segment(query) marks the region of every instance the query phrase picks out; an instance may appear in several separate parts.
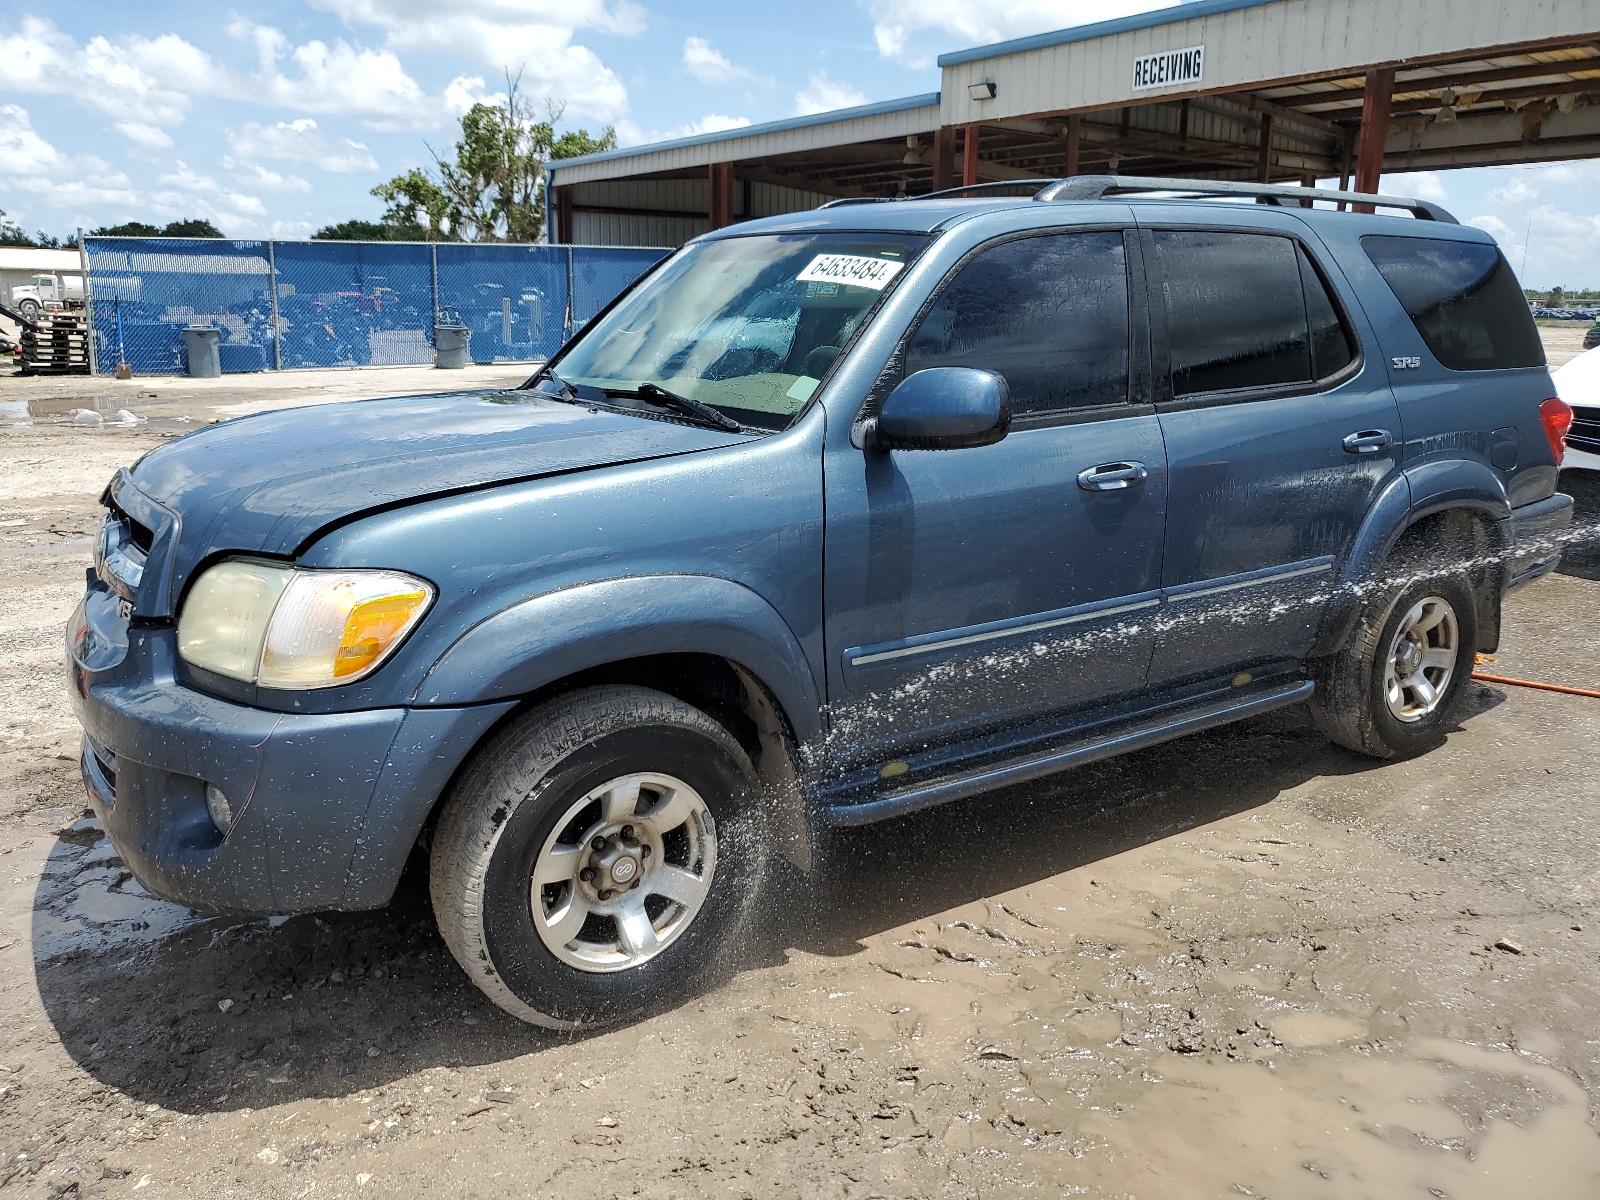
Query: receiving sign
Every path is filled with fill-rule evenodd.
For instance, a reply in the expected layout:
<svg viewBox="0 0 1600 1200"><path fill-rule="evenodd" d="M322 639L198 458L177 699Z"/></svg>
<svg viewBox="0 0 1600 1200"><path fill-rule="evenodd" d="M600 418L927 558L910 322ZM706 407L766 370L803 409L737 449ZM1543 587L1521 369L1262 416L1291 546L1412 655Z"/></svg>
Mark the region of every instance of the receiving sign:
<svg viewBox="0 0 1600 1200"><path fill-rule="evenodd" d="M1134 64L1132 90L1137 92L1176 85L1200 83L1203 73L1204 45L1149 55L1136 59Z"/></svg>
<svg viewBox="0 0 1600 1200"><path fill-rule="evenodd" d="M874 257L834 254L823 254L815 257L797 277L797 281L841 284L881 291L903 268L903 263Z"/></svg>

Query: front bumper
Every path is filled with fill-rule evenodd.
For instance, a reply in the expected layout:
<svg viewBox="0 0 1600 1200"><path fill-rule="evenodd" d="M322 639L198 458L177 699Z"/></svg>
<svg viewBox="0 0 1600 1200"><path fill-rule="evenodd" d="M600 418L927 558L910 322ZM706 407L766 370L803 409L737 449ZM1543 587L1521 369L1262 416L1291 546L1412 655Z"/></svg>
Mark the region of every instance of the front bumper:
<svg viewBox="0 0 1600 1200"><path fill-rule="evenodd" d="M1547 574L1558 566L1565 543L1565 534L1572 520L1574 502L1571 496L1558 492L1543 500L1511 509L1511 521L1514 539L1511 561L1504 577L1507 591Z"/></svg>
<svg viewBox="0 0 1600 1200"><path fill-rule="evenodd" d="M512 704L443 709L392 708L333 714L280 714L230 703L186 687L177 679L174 631L163 627L128 626L112 594L94 582L67 631L71 695L85 734L82 768L90 803L131 872L152 894L204 911L262 914L379 907L388 900L427 814L470 747ZM235 818L225 835L213 822L206 805L206 786L218 786L229 799Z"/></svg>

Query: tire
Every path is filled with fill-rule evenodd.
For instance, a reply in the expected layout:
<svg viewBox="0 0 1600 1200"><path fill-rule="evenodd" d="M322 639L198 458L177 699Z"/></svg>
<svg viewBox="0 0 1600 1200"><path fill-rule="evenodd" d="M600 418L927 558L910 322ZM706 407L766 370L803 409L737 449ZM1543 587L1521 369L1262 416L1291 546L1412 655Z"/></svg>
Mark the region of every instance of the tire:
<svg viewBox="0 0 1600 1200"><path fill-rule="evenodd" d="M473 982L504 1010L531 1024L562 1029L595 1027L639 1017L692 996L731 964L767 875L764 823L751 760L727 729L700 710L661 692L627 685L584 689L539 706L515 721L481 750L453 787L432 839L429 892L442 937Z"/></svg>
<svg viewBox="0 0 1600 1200"><path fill-rule="evenodd" d="M41 310L39 305L36 301L29 299L21 302L18 306L18 310L22 316L31 322L37 322Z"/></svg>
<svg viewBox="0 0 1600 1200"><path fill-rule="evenodd" d="M1309 705L1315 725L1334 743L1379 759L1412 758L1438 745L1453 725L1475 661L1477 614L1473 592L1466 582L1439 571L1398 566L1399 579L1376 589L1365 605L1347 647L1311 665L1316 688ZM1421 684L1429 684L1431 698Z"/></svg>

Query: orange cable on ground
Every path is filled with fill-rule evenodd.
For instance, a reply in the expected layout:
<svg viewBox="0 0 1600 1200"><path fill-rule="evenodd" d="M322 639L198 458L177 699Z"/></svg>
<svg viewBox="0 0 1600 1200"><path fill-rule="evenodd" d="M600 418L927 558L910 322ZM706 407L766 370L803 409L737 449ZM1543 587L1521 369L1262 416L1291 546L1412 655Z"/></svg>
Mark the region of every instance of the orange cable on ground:
<svg viewBox="0 0 1600 1200"><path fill-rule="evenodd" d="M1600 690L1591 690L1474 672L1470 678L1481 681L1594 698L1600 698Z"/></svg>
<svg viewBox="0 0 1600 1200"><path fill-rule="evenodd" d="M1594 698L1600 698L1600 691L1579 688L1487 674L1474 671L1470 678L1482 681ZM1475 657L1475 665L1496 662L1495 657L1478 653Z"/></svg>

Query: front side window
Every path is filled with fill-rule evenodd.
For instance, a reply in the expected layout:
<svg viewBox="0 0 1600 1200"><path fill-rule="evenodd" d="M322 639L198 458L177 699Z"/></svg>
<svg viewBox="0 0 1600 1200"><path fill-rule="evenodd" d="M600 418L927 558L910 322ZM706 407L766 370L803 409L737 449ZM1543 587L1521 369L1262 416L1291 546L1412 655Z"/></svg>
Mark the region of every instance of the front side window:
<svg viewBox="0 0 1600 1200"><path fill-rule="evenodd" d="M1430 350L1446 368L1459 371L1544 366L1546 360L1539 334L1512 270L1496 246L1491 244L1421 237L1369 236L1362 238L1362 246L1412 320Z"/></svg>
<svg viewBox="0 0 1600 1200"><path fill-rule="evenodd" d="M593 322L551 367L582 396L589 388L603 394L629 395L651 384L718 409L746 425L782 429L805 404L883 294L927 242L925 236L897 234L825 233L724 238L687 247L601 318Z"/></svg>
<svg viewBox="0 0 1600 1200"><path fill-rule="evenodd" d="M1016 414L1033 414L1125 402L1128 389L1128 291L1123 234L1113 231L1033 236L1005 242L968 260L939 294L906 346L905 374L940 366L968 366L996 371L1006 378Z"/></svg>

